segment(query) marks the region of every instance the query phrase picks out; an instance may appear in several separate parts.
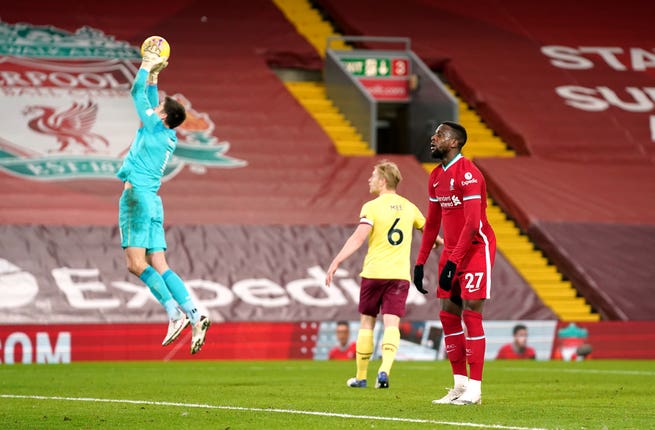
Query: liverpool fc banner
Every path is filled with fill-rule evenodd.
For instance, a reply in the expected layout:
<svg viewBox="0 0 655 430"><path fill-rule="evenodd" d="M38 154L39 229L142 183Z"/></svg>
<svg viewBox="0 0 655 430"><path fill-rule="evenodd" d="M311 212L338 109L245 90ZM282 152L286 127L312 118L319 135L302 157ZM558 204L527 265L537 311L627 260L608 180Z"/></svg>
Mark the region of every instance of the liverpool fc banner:
<svg viewBox="0 0 655 430"><path fill-rule="evenodd" d="M52 27L43 27L20 24L12 25L0 22L0 100L2 124L0 131L0 170L25 179L44 180L63 180L89 178L102 178L113 179L123 157L127 152L139 123L129 93L140 57L138 48L119 42L97 30L85 27L72 34ZM220 141L213 135L214 123L208 115L194 109L191 102L182 94L173 94L187 108L188 120L178 129L180 141L176 153L165 173L165 179L170 178L186 165L216 167L243 167L245 162L225 155L231 144Z"/></svg>

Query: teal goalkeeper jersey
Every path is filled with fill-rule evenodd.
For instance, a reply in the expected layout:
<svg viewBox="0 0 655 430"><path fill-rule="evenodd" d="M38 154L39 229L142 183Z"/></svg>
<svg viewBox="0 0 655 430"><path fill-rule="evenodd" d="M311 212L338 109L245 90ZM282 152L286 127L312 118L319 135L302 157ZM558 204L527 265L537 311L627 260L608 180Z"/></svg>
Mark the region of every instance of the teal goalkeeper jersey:
<svg viewBox="0 0 655 430"><path fill-rule="evenodd" d="M135 189L147 191L157 192L161 184L161 180L167 164L175 151L177 140L176 132L165 125L154 110L159 105L157 86L146 84L148 73L145 69L139 69L131 90L131 94L142 125L138 130L129 151L117 173L118 178L124 182L129 181Z"/></svg>

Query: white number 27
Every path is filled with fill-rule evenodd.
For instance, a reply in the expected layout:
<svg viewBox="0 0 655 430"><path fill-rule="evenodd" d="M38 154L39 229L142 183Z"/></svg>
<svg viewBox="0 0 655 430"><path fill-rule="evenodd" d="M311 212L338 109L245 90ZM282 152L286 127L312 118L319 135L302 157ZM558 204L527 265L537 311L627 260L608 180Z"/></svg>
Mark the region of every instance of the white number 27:
<svg viewBox="0 0 655 430"><path fill-rule="evenodd" d="M477 272L473 273L466 273L464 277L466 281L465 288L470 292L478 291L480 288L480 284L482 280L483 276L483 272Z"/></svg>

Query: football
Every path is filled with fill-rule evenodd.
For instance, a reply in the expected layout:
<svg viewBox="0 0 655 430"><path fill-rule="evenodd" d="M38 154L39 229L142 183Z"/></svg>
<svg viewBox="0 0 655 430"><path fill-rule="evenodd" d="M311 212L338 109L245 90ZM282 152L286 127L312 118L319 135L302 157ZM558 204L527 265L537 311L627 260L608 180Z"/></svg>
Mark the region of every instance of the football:
<svg viewBox="0 0 655 430"><path fill-rule="evenodd" d="M150 49L157 53L161 57L170 57L170 46L166 39L160 36L151 36L144 40L141 46L141 55L143 56L146 49Z"/></svg>

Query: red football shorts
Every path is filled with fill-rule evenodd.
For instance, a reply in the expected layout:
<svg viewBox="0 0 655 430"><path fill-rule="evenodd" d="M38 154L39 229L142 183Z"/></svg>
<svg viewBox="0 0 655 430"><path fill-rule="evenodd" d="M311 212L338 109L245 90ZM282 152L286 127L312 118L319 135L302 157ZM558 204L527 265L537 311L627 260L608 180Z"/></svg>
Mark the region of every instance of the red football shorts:
<svg viewBox="0 0 655 430"><path fill-rule="evenodd" d="M409 281L405 280L390 280L361 278L360 299L358 309L360 314L376 317L378 313L395 315L402 318L405 314L405 305L409 290Z"/></svg>
<svg viewBox="0 0 655 430"><path fill-rule="evenodd" d="M450 292L437 287L437 298L448 298L459 295L464 300L474 300L489 299L491 296L491 271L493 266L496 251L495 246L495 242L491 242L488 247L485 243L476 243L472 245L464 259L457 267L457 272ZM450 254L445 249L441 255L439 263L439 276Z"/></svg>

